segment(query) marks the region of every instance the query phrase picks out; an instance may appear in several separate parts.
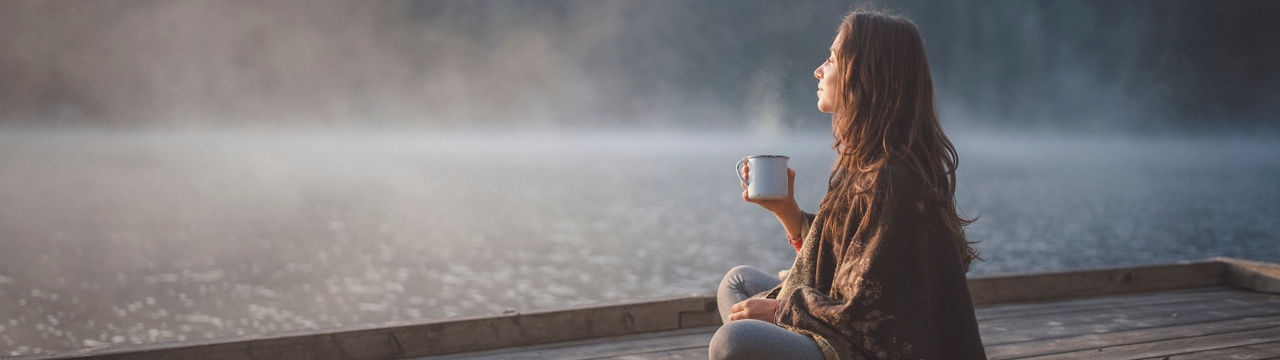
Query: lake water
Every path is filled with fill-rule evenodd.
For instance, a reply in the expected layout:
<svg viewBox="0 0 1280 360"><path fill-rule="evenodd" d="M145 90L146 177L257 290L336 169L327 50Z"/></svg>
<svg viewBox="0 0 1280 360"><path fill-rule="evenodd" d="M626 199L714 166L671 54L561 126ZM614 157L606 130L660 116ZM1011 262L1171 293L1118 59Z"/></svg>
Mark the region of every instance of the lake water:
<svg viewBox="0 0 1280 360"><path fill-rule="evenodd" d="M0 354L26 354L108 346L250 336L530 311L693 294L711 294L724 272L738 263L774 270L788 268L795 254L772 214L741 200L733 164L745 154L789 154L797 174L797 197L803 209L816 211L834 157L829 133L771 136L645 132L520 133L351 131L338 134L259 131L162 132L5 130L0 141ZM974 263L971 275L1160 263L1223 256L1280 262L1280 146L1272 139L1101 138L952 133L961 157L957 198L964 215L981 217L966 232L987 261Z"/></svg>

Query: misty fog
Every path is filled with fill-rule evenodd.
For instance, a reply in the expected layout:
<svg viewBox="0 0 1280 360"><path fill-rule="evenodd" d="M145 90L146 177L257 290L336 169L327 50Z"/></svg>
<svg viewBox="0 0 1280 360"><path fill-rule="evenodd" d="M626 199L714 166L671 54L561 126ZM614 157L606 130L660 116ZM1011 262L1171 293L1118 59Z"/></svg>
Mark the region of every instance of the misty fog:
<svg viewBox="0 0 1280 360"><path fill-rule="evenodd" d="M822 61L840 16L852 4L842 1L783 2L767 1L397 1L284 1L5 1L0 8L0 124L31 126L182 127L513 127L564 128L601 127L754 129L758 131L822 130L824 116L813 109L813 69ZM1279 6L1267 1L1011 1L883 2L915 20L925 37L944 119L950 127L1048 129L1077 132L1171 133L1274 133L1280 84Z"/></svg>

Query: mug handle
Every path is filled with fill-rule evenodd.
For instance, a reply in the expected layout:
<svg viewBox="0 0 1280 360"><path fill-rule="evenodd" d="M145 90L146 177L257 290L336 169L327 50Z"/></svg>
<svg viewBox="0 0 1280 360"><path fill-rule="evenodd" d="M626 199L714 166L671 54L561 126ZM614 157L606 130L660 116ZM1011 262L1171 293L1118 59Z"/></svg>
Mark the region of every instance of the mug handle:
<svg viewBox="0 0 1280 360"><path fill-rule="evenodd" d="M746 165L748 160L744 158L738 162L736 166L737 171L737 175L742 183L749 186L750 184L748 178L744 178L742 172L743 166Z"/></svg>

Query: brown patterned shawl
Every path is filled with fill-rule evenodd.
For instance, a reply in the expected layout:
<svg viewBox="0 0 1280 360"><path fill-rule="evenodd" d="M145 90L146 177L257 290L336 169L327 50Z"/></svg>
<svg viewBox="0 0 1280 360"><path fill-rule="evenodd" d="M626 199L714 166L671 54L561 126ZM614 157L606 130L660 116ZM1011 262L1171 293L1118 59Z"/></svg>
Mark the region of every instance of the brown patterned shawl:
<svg viewBox="0 0 1280 360"><path fill-rule="evenodd" d="M921 215L915 199L904 195L888 199L885 231L874 234L855 234L846 240L820 234L820 214L806 214L801 236L804 242L788 275L778 287L752 296L759 298L775 298L779 300L775 316L778 326L811 337L817 342L827 360L883 358L902 359L985 359L965 275L965 270L957 251L958 243L948 237L944 226ZM911 182L895 176L894 183Z"/></svg>

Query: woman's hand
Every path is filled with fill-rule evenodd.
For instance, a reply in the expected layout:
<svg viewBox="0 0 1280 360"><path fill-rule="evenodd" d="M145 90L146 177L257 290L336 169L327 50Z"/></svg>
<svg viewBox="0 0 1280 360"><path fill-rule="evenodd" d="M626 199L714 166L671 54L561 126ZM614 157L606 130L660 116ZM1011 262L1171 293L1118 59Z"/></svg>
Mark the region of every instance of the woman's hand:
<svg viewBox="0 0 1280 360"><path fill-rule="evenodd" d="M749 198L747 190L748 186L740 180L740 184L744 190L742 194L743 201L754 203L773 213L783 225L789 235L798 235L800 228L800 224L803 219L802 212L797 203L794 197L794 185L796 172L792 169L788 167L788 189L786 198L775 200L758 200ZM743 167L743 174L742 178L749 179L749 164Z"/></svg>
<svg viewBox="0 0 1280 360"><path fill-rule="evenodd" d="M794 198L794 189L795 171L790 168L787 169L788 177L788 189L786 198L774 200L762 200L752 199L748 197L747 184L740 180L740 184L743 189L742 198L748 202L754 203L777 215L789 214L793 212L799 212L798 206ZM749 179L749 164L743 166L743 179Z"/></svg>
<svg viewBox="0 0 1280 360"><path fill-rule="evenodd" d="M731 306L732 313L729 317L730 321L745 319L754 319L774 323L774 315L778 301L776 299L758 298L750 298Z"/></svg>

